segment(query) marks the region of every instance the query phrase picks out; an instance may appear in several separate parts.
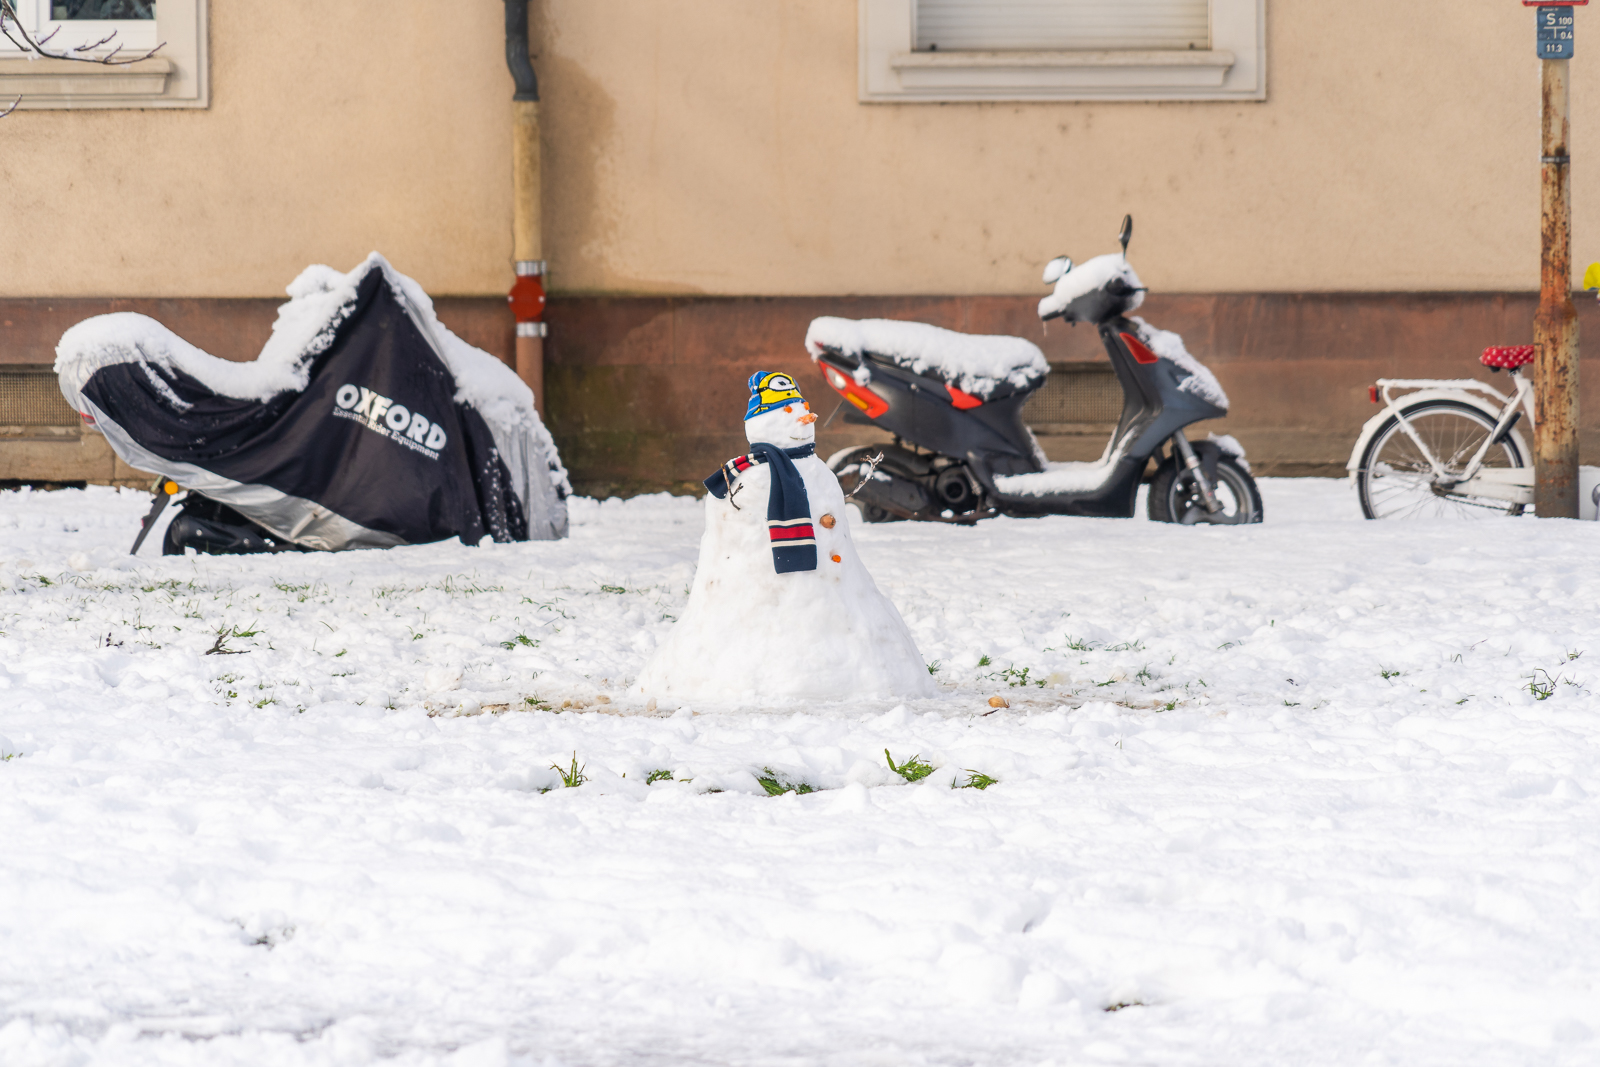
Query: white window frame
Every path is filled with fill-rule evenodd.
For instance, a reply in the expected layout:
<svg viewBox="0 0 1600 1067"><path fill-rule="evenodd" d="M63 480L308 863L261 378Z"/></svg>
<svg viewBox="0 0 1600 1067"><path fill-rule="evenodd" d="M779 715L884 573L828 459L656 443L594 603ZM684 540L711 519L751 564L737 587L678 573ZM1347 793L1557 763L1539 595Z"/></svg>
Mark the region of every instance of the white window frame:
<svg viewBox="0 0 1600 1067"><path fill-rule="evenodd" d="M864 102L913 102L1132 100L1266 100L1266 0L1211 0L1211 49L1204 51L915 51L915 0L858 0L859 99Z"/></svg>
<svg viewBox="0 0 1600 1067"><path fill-rule="evenodd" d="M62 52L99 41L115 30L116 38L90 55L104 55L120 44L119 59L143 54L156 45L164 45L153 57L135 63L107 65L31 56L0 36L0 109L20 96L19 109L146 108L206 108L209 104L207 0L157 0L155 20L57 21L50 18L52 0L13 0L23 28L37 40L56 31L44 47L48 52Z"/></svg>

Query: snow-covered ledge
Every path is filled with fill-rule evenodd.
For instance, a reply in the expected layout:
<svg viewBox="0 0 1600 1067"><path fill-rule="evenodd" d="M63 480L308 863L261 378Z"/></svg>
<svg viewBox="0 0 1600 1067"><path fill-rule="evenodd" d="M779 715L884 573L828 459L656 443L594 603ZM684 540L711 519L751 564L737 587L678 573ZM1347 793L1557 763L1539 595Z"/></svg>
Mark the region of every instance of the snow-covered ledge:
<svg viewBox="0 0 1600 1067"><path fill-rule="evenodd" d="M1265 0L1211 0L1211 49L1170 51L914 51L916 0L859 0L859 98L865 102L935 102L997 100L1265 100Z"/></svg>

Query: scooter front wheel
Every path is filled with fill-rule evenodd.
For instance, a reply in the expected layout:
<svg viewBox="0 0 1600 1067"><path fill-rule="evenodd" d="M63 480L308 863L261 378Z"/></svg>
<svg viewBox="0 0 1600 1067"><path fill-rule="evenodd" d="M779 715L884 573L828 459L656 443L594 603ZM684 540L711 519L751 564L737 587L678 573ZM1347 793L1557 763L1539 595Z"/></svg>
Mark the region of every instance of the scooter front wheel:
<svg viewBox="0 0 1600 1067"><path fill-rule="evenodd" d="M1222 455L1216 460L1213 490L1221 507L1215 515L1206 511L1199 487L1191 473L1171 459L1163 461L1157 470L1150 487L1147 509L1150 520L1183 524L1235 524L1258 523L1263 520L1263 506L1258 488L1252 476L1232 456Z"/></svg>

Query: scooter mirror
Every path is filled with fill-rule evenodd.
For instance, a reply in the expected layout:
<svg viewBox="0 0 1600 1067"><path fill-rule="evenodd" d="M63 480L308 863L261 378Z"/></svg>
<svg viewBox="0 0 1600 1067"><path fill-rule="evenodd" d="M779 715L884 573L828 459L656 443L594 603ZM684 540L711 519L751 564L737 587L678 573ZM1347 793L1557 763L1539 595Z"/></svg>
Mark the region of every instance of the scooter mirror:
<svg viewBox="0 0 1600 1067"><path fill-rule="evenodd" d="M1119 236L1119 242L1121 246L1125 258L1127 249L1133 230L1133 221L1130 213L1124 217Z"/></svg>
<svg viewBox="0 0 1600 1067"><path fill-rule="evenodd" d="M1073 263L1069 256L1058 256L1050 261L1046 266L1043 273L1043 283L1048 284L1053 284L1072 269Z"/></svg>

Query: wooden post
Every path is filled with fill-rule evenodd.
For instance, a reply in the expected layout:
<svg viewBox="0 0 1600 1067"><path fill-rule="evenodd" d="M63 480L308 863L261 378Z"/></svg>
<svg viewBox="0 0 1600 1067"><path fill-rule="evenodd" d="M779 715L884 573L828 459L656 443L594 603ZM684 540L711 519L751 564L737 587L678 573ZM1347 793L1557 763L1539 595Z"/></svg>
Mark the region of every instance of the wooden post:
<svg viewBox="0 0 1600 1067"><path fill-rule="evenodd" d="M1571 295L1571 202L1569 132L1569 59L1543 59L1542 68L1541 240L1542 244L1540 300L1534 326L1537 354L1534 366L1537 421L1534 437L1535 511L1539 517L1578 517L1578 372L1579 326Z"/></svg>

